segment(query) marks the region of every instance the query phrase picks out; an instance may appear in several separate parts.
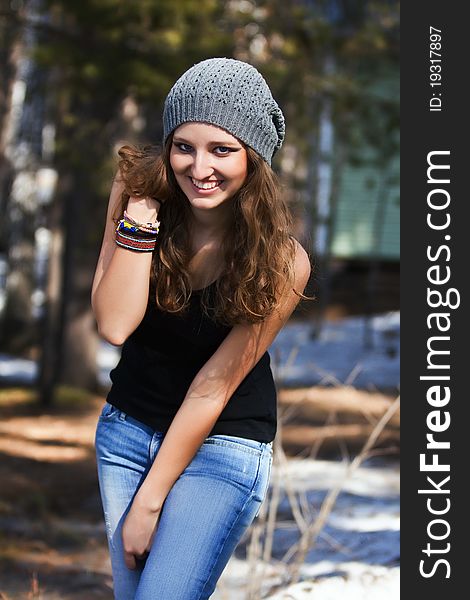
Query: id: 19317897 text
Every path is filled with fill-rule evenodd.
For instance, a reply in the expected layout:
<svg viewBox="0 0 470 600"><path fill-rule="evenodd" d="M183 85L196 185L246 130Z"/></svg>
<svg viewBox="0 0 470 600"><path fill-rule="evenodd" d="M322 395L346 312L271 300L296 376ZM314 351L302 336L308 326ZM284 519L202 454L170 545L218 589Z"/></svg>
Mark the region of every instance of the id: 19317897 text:
<svg viewBox="0 0 470 600"><path fill-rule="evenodd" d="M432 112L440 112L442 109L442 54L441 52L442 48L441 37L442 31L434 27L430 26L429 33L429 83L431 87L432 95L429 101L429 110Z"/></svg>

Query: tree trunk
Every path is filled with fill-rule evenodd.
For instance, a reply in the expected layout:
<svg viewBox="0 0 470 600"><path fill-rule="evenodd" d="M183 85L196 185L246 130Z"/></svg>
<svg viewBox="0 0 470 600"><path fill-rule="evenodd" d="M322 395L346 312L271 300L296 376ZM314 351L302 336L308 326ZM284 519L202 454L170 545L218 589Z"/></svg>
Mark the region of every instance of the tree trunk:
<svg viewBox="0 0 470 600"><path fill-rule="evenodd" d="M95 320L89 306L84 306L80 303L72 301L66 309L69 315L64 333L64 360L61 371L61 382L74 386L83 388L96 393L98 392L97 370L97 355L99 344L99 338L96 332Z"/></svg>
<svg viewBox="0 0 470 600"><path fill-rule="evenodd" d="M83 205L83 191L78 182L87 180L75 171L66 177L70 184L65 195L65 226L66 236L63 257L63 276L60 313L58 328L58 337L60 350L58 370L60 383L81 387L93 392L98 391L97 364L97 353L99 340L91 307L91 300L90 296L93 276L96 265L96 256L86 245L87 240L83 234L86 230L86 221L89 216Z"/></svg>
<svg viewBox="0 0 470 600"><path fill-rule="evenodd" d="M43 406L50 406L53 402L55 390L59 375L61 348L60 314L62 303L63 256L64 233L61 223L61 204L56 199L51 214L49 224L51 229L52 239L50 246L45 305L45 310L40 325L41 353L39 363L39 370L37 382L40 402Z"/></svg>

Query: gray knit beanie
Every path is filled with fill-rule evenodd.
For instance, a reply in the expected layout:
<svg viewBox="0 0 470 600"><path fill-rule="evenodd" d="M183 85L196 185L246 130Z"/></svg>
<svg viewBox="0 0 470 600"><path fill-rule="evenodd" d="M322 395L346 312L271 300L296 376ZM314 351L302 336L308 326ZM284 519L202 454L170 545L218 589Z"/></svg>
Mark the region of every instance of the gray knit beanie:
<svg viewBox="0 0 470 600"><path fill-rule="evenodd" d="M163 115L163 143L169 134L180 125L189 121L206 122L221 127L255 150L270 166L274 154L282 145L285 134L285 123L283 113L274 99L265 80L255 67L245 62L229 58L212 58L197 63L187 70L173 85L165 101Z"/></svg>

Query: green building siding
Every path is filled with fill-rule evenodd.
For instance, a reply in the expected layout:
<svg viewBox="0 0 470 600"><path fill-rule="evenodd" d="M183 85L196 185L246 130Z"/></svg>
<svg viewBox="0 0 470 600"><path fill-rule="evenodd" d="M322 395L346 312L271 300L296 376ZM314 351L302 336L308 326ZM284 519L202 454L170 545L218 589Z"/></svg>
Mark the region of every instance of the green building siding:
<svg viewBox="0 0 470 600"><path fill-rule="evenodd" d="M368 258L372 256L387 260L399 260L400 249L399 208L399 189L398 185L386 188L382 187L383 192L379 192L379 180L378 173L375 169L368 167L353 167L349 166L344 169L341 181L332 239L332 255L338 258ZM379 193L385 194L385 201L383 227L379 235L380 242L377 251L373 251L374 238L373 231L377 211L379 207Z"/></svg>
<svg viewBox="0 0 470 600"><path fill-rule="evenodd" d="M400 253L400 238L399 182L400 164L399 153L394 157L387 175L394 182L386 187L379 179L385 175L374 164L374 160L377 156L377 150L365 144L360 153L361 159L372 162L357 166L348 165L343 170L340 182L336 211L334 215L331 248L333 256L346 259L377 258L398 261ZM369 83L368 90L372 102L382 100L399 103L399 74L395 67L385 66L373 85ZM380 242L375 250L373 230L380 200L385 201L382 229L377 232ZM399 136L398 129L393 135ZM399 137L397 137L397 148L399 145Z"/></svg>

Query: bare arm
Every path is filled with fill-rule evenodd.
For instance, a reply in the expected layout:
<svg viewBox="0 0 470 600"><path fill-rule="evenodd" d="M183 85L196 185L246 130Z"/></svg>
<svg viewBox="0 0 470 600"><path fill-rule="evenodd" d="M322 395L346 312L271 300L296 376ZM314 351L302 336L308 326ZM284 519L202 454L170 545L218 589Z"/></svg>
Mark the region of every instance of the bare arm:
<svg viewBox="0 0 470 600"><path fill-rule="evenodd" d="M259 324L234 326L213 355L200 370L191 384L182 404L174 418L145 479L135 496L122 528L122 534L125 563L129 569L136 569L136 558L144 558L151 549L162 507L167 496L175 482L190 462L211 430L235 390L268 348L293 311L299 300L298 296L291 291L282 298L280 309ZM303 291L310 274L310 262L305 251L298 243L295 270L295 289Z"/></svg>
<svg viewBox="0 0 470 600"><path fill-rule="evenodd" d="M159 511L172 486L190 462L209 433L235 390L268 348L299 302L299 297L291 291L284 298L282 307L260 324L235 325L213 355L200 370L191 384L184 400L173 420L150 470L136 497L137 503L152 510ZM296 273L295 289L304 291L310 274L310 261L304 249L298 243L295 269Z"/></svg>
<svg viewBox="0 0 470 600"><path fill-rule="evenodd" d="M152 253L133 251L117 246L115 242L115 224L112 220L112 216L120 201L123 185L116 176L113 183L109 200L103 241L94 277L91 296L92 309L98 326L99 335L112 344L121 345L136 328L144 316L147 304ZM151 198L142 199L130 197L127 208L129 214L139 222L155 221L161 203Z"/></svg>
<svg viewBox="0 0 470 600"><path fill-rule="evenodd" d="M129 569L136 569L136 558L144 558L151 548L164 502L172 486L190 462L210 432L233 393L266 351L297 305L299 297L290 290L281 301L281 308L258 325L236 325L201 369L192 382L184 399L169 428L147 475L135 497L122 529L125 562ZM295 290L304 291L310 274L310 262L304 249L298 243L295 270Z"/></svg>

